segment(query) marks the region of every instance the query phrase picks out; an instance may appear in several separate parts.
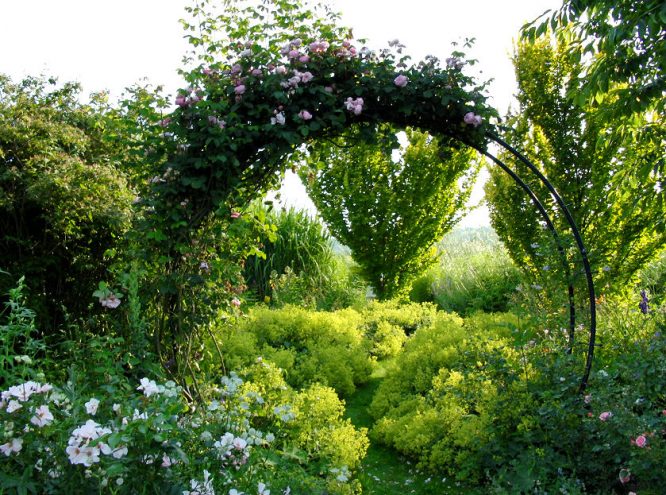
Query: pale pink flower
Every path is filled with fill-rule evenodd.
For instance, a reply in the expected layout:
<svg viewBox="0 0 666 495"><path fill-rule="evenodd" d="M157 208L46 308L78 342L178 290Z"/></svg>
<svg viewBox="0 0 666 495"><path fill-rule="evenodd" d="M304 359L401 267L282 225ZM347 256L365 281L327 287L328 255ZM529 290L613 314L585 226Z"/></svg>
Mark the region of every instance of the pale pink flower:
<svg viewBox="0 0 666 495"><path fill-rule="evenodd" d="M231 212L230 216L232 219L236 219L240 217L242 215L238 212L234 212L236 211L232 212Z"/></svg>
<svg viewBox="0 0 666 495"><path fill-rule="evenodd" d="M599 415L599 419L602 421L606 421L612 417L613 415L613 413L609 411L605 412L603 412Z"/></svg>
<svg viewBox="0 0 666 495"><path fill-rule="evenodd" d="M176 97L175 102L176 105L182 107L180 108L184 108L187 107L189 103L188 102L186 96L182 94L178 94Z"/></svg>
<svg viewBox="0 0 666 495"><path fill-rule="evenodd" d="M639 435L632 443L638 447L643 448L647 445L648 441L646 436L644 435Z"/></svg>
<svg viewBox="0 0 666 495"><path fill-rule="evenodd" d="M242 69L241 65L237 64L234 64L231 69L231 74L234 75L239 74L242 70Z"/></svg>
<svg viewBox="0 0 666 495"><path fill-rule="evenodd" d="M211 68L207 67L202 70L203 74L208 76L209 75L213 74L213 70Z"/></svg>
<svg viewBox="0 0 666 495"><path fill-rule="evenodd" d="M115 295L115 294L111 293L110 294L106 296L99 299L100 304L104 307L111 309L115 309L119 306L121 302L119 298Z"/></svg>
<svg viewBox="0 0 666 495"><path fill-rule="evenodd" d="M300 81L305 84L312 80L314 77L312 73L308 71L301 73L299 73Z"/></svg>
<svg viewBox="0 0 666 495"><path fill-rule="evenodd" d="M350 111L356 115L358 115L362 112L364 103L364 99L360 98L361 97L353 99L349 96L345 102L345 106L348 111Z"/></svg>
<svg viewBox="0 0 666 495"><path fill-rule="evenodd" d="M279 65L275 70L277 74L283 75L287 73L287 68L283 65Z"/></svg>
<svg viewBox="0 0 666 495"><path fill-rule="evenodd" d="M308 63L310 61L310 57L307 55L302 55L299 57L299 61L303 63Z"/></svg>
<svg viewBox="0 0 666 495"><path fill-rule="evenodd" d="M302 120L306 121L312 119L312 115L309 111L305 110L301 110L298 115Z"/></svg>
<svg viewBox="0 0 666 495"><path fill-rule="evenodd" d="M292 59L298 58L301 55L299 51L297 50L290 50L288 53L288 57Z"/></svg>
<svg viewBox="0 0 666 495"><path fill-rule="evenodd" d="M166 118L161 120L158 122L158 125L162 127L166 127L171 123L171 119L170 118Z"/></svg>
<svg viewBox="0 0 666 495"><path fill-rule="evenodd" d="M262 75L262 73L261 69L256 68L252 70L251 73L253 76L258 77Z"/></svg>
<svg viewBox="0 0 666 495"><path fill-rule="evenodd" d="M244 94L246 90L246 86L242 84L236 86L234 92L235 90L236 95L240 95Z"/></svg>
<svg viewBox="0 0 666 495"><path fill-rule="evenodd" d="M408 83L408 79L405 75L399 74L394 80L394 84L399 87L405 87Z"/></svg>
<svg viewBox="0 0 666 495"><path fill-rule="evenodd" d="M277 112L274 117L271 117L271 124L276 125L274 124L284 125L286 121L285 115L281 112Z"/></svg>
<svg viewBox="0 0 666 495"><path fill-rule="evenodd" d="M231 305L238 308L239 307L241 306L241 302L238 298L234 297L231 301Z"/></svg>
<svg viewBox="0 0 666 495"><path fill-rule="evenodd" d="M91 398L89 401L84 404L86 411L88 414L95 415L97 411L100 402L99 400L95 398Z"/></svg>
<svg viewBox="0 0 666 495"><path fill-rule="evenodd" d="M54 417L50 411L47 405L43 405L35 410L35 414L30 420L30 422L40 428L45 426L51 423L54 419Z"/></svg>
<svg viewBox="0 0 666 495"><path fill-rule="evenodd" d="M0 445L0 450L5 456L9 456L13 453L19 453L22 449L23 440L20 438L13 438L5 444Z"/></svg>
<svg viewBox="0 0 666 495"><path fill-rule="evenodd" d="M159 389L155 381L151 380L147 378L142 378L140 381L140 386L136 390L142 391L146 397L150 397L152 395L159 393Z"/></svg>
<svg viewBox="0 0 666 495"><path fill-rule="evenodd" d="M12 413L22 408L22 406L18 401L14 400L10 400L7 406L6 412L11 413Z"/></svg>
<svg viewBox="0 0 666 495"><path fill-rule="evenodd" d="M475 126L473 127L478 127L482 122L482 117L478 115L474 114L474 112L469 112L464 115L463 119L466 124L469 124Z"/></svg>

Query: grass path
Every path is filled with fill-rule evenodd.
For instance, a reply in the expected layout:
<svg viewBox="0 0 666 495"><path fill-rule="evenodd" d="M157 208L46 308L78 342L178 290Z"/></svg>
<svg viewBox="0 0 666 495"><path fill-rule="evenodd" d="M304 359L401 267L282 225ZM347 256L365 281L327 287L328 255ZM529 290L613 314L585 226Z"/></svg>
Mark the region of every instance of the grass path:
<svg viewBox="0 0 666 495"><path fill-rule="evenodd" d="M434 495L473 494L478 492L464 488L439 476L418 472L413 462L404 459L395 451L371 440L370 446L358 474L358 478L362 484L364 493L375 495L389 495L430 494ZM374 394L382 379L378 376L373 376L369 382L363 386L358 388L354 394L346 399L346 411L345 416L350 419L356 427L364 427L370 429L373 423L372 418L368 412L368 408L372 401Z"/></svg>

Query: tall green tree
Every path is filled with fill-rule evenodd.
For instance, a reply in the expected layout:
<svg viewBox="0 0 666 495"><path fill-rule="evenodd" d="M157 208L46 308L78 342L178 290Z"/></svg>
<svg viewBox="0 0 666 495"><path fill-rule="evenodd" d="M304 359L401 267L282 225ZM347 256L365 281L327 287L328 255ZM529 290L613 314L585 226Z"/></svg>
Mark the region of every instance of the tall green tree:
<svg viewBox="0 0 666 495"><path fill-rule="evenodd" d="M584 69L574 46L542 38L533 42L521 42L513 59L519 88L517 97L520 105L518 113L509 117L508 139L523 149L527 155L550 180L566 202L588 248L590 261L598 282L607 289L620 288L664 246L666 234L658 228L666 215L663 204L658 197L664 194L658 176L652 175L641 181L614 182L615 177L625 169L632 169L663 159L663 149L651 140L630 143L612 137L613 120L603 104L581 106L566 97L580 85L579 76ZM538 213L526 195L501 170L492 170L486 189L492 224L517 264L529 270L552 269L555 273L560 262L547 256L548 237ZM559 232L568 232L566 221L551 200L545 203ZM656 114L635 114L638 125L648 125ZM520 172L526 171L524 166L506 153L502 158ZM533 182L532 188L541 193L540 197L550 197L542 185ZM652 127L664 140L666 133L663 122ZM596 146L599 140L609 140L602 146Z"/></svg>
<svg viewBox="0 0 666 495"><path fill-rule="evenodd" d="M314 145L308 158L310 167L301 173L310 196L333 235L351 249L353 258L360 267L361 273L372 285L378 298L385 299L401 295L409 289L411 283L436 258L433 244L455 225L470 193L478 168L474 163L474 151L457 149L443 139L436 139L425 133L407 129L408 145L400 150L400 158L394 159L391 137L396 133L393 128L386 126L379 131L384 139L373 143L361 140L358 128L351 131L343 138L330 142L319 142Z"/></svg>

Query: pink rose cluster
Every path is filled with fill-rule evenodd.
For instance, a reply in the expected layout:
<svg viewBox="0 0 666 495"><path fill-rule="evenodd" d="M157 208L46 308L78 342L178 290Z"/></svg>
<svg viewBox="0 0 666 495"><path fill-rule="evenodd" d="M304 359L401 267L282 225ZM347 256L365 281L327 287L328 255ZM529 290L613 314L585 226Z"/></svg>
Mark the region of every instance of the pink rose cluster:
<svg viewBox="0 0 666 495"><path fill-rule="evenodd" d="M363 109L364 101L362 97L354 98L348 97L345 103L345 108L349 111L356 115L360 115Z"/></svg>
<svg viewBox="0 0 666 495"><path fill-rule="evenodd" d="M188 88L185 93L180 93L176 96L175 103L178 106L182 108L186 108L200 101L202 94L200 90L196 90L192 88Z"/></svg>
<svg viewBox="0 0 666 495"><path fill-rule="evenodd" d="M216 126L222 129L224 129L226 125L225 121L214 116L209 116L208 119L209 123L213 126Z"/></svg>
<svg viewBox="0 0 666 495"><path fill-rule="evenodd" d="M477 127L482 124L482 116L478 115L473 112L469 112L464 115L463 120L465 124L472 125L475 127Z"/></svg>

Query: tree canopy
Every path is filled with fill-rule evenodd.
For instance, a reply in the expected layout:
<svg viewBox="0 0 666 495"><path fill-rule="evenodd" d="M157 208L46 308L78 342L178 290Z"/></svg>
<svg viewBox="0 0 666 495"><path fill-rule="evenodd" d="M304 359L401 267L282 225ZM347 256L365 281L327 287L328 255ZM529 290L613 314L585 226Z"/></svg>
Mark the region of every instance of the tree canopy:
<svg viewBox="0 0 666 495"><path fill-rule="evenodd" d="M634 170L646 163L654 163L663 157L663 150L649 138L630 143L612 138L614 122L604 104L580 106L565 96L579 89L579 74L585 69L576 53L577 47L560 40L558 45L546 37L532 42L523 42L518 46L514 61L519 88L518 99L520 106L517 113L509 118L508 140L520 147L548 178L566 201L569 209L585 240L590 261L598 282L613 290L624 286L631 276L657 253L666 240L663 229L664 211L659 180L653 175L642 182L633 181L615 182L616 176L626 169ZM528 198L501 170L492 170L486 189L493 226L518 265L535 270L552 269L551 277L561 264L545 256L546 234ZM550 201L545 202L557 230L566 230L565 220ZM502 154L502 158L520 171L525 167L508 154ZM531 184L541 197L549 197L541 184ZM642 125L649 125L649 117L637 114L634 119L642 119ZM663 122L653 129L665 138ZM596 146L599 140L608 140L603 146Z"/></svg>
<svg viewBox="0 0 666 495"><path fill-rule="evenodd" d="M386 142L366 142L359 138L359 129L353 129L338 140L318 143L311 148L308 158L309 167L302 169L301 174L309 194L332 234L351 249L353 259L359 264L361 273L371 283L379 299L388 299L405 293L413 281L436 258L433 246L460 218L478 169L473 163L475 153L472 149L460 150L446 139L438 139L412 129L407 129L407 145L400 149L400 157L396 160L392 155L392 127L384 126L381 131Z"/></svg>

